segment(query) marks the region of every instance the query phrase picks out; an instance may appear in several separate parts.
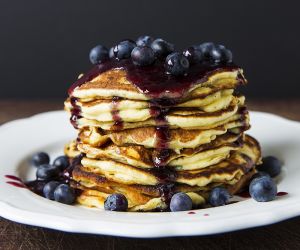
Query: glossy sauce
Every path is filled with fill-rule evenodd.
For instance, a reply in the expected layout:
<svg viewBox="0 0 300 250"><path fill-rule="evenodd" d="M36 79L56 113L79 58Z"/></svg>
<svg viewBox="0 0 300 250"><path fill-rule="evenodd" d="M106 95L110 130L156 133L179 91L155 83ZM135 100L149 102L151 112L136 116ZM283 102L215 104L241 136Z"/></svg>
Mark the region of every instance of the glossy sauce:
<svg viewBox="0 0 300 250"><path fill-rule="evenodd" d="M172 98L182 98L186 92L195 83L205 82L209 76L217 72L221 72L227 70L235 70L239 68L233 63L224 65L220 64L204 63L193 65L185 76L173 76L165 72L164 61L158 60L151 66L139 67L134 65L131 59L120 60L112 59L95 66L80 78L69 88L68 93L71 96L74 89L91 80L102 73L112 69L124 69L127 73L127 79L131 82L143 93L153 99ZM246 81L241 77L241 82Z"/></svg>
<svg viewBox="0 0 300 250"><path fill-rule="evenodd" d="M123 128L123 121L119 114L119 108L118 108L120 100L122 100L122 98L116 96L112 98L112 106L111 113L113 121L114 121L113 130L122 130Z"/></svg>
<svg viewBox="0 0 300 250"><path fill-rule="evenodd" d="M279 192L278 191L277 196L284 196L289 194L286 192Z"/></svg>

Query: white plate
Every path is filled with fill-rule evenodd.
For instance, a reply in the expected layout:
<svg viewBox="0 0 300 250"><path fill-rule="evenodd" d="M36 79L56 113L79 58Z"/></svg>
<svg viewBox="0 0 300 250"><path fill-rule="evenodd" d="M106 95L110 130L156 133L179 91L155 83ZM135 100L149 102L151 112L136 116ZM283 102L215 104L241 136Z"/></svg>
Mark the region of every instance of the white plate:
<svg viewBox="0 0 300 250"><path fill-rule="evenodd" d="M72 232L89 233L120 236L137 237L155 237L205 235L230 231L269 224L300 215L300 123L287 120L271 114L256 112L251 112L251 121L252 127L250 134L254 136L260 141L264 155L274 155L284 161L284 169L278 180L278 191L284 191L290 194L279 197L274 201L265 203L259 203L251 199L225 206L198 210L194 210L194 215L187 212L143 213L108 212L97 209L90 209L79 206L69 206L45 199L25 189L15 187L6 183L8 179L4 175L16 175L25 180L34 179L34 168L27 164L28 159L32 153L43 150L49 153L52 159L63 152L64 144L76 136L76 132L69 123L67 115L62 111L55 111L37 115L30 118L10 122L0 127L0 136L1 140L0 149L1 154L0 161L0 215L8 219L22 223Z"/></svg>

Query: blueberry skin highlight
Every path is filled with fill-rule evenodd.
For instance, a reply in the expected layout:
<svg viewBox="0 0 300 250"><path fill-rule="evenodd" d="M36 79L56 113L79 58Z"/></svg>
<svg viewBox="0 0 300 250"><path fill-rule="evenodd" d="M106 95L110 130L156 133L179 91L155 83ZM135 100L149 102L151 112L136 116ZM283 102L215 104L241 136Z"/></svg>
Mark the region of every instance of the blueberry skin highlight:
<svg viewBox="0 0 300 250"><path fill-rule="evenodd" d="M167 73L169 73L172 75L176 76L180 76L186 74L189 68L189 62L187 58L182 54L177 52L171 53L173 54L168 55L165 61L165 66Z"/></svg>
<svg viewBox="0 0 300 250"><path fill-rule="evenodd" d="M190 64L193 65L191 64L196 64L202 62L203 58L203 55L200 49L196 47L190 47L188 48L183 51L183 55L188 59Z"/></svg>
<svg viewBox="0 0 300 250"><path fill-rule="evenodd" d="M130 58L132 50L136 47L136 45L134 41L130 40L123 40L113 48L114 57L119 60L123 59Z"/></svg>

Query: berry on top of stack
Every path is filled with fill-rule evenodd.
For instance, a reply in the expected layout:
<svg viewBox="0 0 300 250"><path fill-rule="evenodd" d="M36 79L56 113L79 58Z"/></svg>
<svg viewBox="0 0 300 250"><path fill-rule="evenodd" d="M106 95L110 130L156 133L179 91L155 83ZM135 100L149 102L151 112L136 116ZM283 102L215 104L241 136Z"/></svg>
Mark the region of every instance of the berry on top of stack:
<svg viewBox="0 0 300 250"><path fill-rule="evenodd" d="M166 210L179 211L201 206L210 201L214 204L225 204L229 197L243 189L256 171L255 166L261 162L260 148L257 140L243 133L249 128L249 115L244 103L245 97L234 92L235 88L246 83L242 69L233 63L232 52L222 45L207 43L189 47L182 52L176 51L174 45L162 39L155 39L149 36L141 36L135 42L131 40L123 40L109 50L100 44L90 51L90 61L95 65L91 70L79 78L69 89L69 97L65 102L65 108L71 115L70 121L78 131L78 137L66 146L65 152L71 159L80 156L81 160L72 170L72 186L82 190L76 200L81 204L118 211L161 211Z"/></svg>

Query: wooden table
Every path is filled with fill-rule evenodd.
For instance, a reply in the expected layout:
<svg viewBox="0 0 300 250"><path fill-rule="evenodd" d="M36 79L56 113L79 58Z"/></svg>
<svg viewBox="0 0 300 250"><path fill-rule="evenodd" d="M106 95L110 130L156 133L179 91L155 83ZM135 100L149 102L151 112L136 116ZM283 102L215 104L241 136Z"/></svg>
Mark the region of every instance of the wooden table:
<svg viewBox="0 0 300 250"><path fill-rule="evenodd" d="M154 249L216 249L300 249L300 217L292 219L269 226L210 236L194 237L185 237L154 239L135 239L115 237L89 235L68 233L36 227L23 225L0 218L0 249L83 249L135 249L139 250ZM31 101L9 100L0 100L0 124L14 119L26 117L41 112L58 109L62 109L62 100L39 100ZM259 100L253 101L251 100L247 102L250 109L275 113L294 120L300 120L300 100Z"/></svg>

